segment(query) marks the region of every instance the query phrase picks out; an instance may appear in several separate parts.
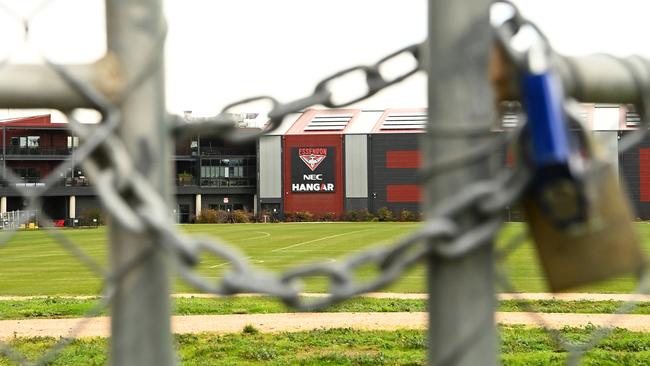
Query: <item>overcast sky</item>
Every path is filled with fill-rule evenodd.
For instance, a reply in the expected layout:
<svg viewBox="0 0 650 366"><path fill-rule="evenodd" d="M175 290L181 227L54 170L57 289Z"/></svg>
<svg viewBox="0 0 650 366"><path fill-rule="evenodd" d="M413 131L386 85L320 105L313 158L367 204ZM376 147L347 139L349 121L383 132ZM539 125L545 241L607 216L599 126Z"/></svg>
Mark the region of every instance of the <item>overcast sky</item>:
<svg viewBox="0 0 650 366"><path fill-rule="evenodd" d="M324 1L276 0L169 0L165 2L169 29L166 54L166 76L168 109L176 114L189 109L200 115L216 113L227 103L251 95L270 94L284 101L308 95L318 80L342 68L359 64L370 64L389 52L410 44L422 41L426 36L426 0L328 0ZM34 50L38 49L56 62L88 62L99 58L105 52L103 6L101 0L51 0L42 8L36 0L5 1L1 2L10 10L0 8L0 57L10 57L17 62L34 59ZM650 32L649 12L650 2L639 0L515 0L526 16L537 22L546 33L559 52L575 55L604 52L620 55L637 53L650 56L650 49L645 38ZM357 105L364 108L421 107L426 105L426 77L419 75L410 81L386 91ZM30 39L24 43L21 24L9 12L26 15L31 13L39 8L30 25Z"/></svg>

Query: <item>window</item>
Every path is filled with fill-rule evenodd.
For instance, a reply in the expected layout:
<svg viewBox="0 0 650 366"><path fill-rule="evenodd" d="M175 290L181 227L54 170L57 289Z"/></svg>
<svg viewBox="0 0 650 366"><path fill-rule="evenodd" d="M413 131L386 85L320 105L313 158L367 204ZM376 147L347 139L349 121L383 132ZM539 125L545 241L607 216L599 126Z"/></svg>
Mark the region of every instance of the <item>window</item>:
<svg viewBox="0 0 650 366"><path fill-rule="evenodd" d="M16 174L20 176L21 178L27 182L35 182L39 180L40 178L40 173L37 169L33 168L15 168L14 170Z"/></svg>
<svg viewBox="0 0 650 366"><path fill-rule="evenodd" d="M245 158L226 158L216 159L205 159L201 160L201 165L200 169L201 177L201 185L218 186L249 186L254 184L249 178L255 174L255 159Z"/></svg>
<svg viewBox="0 0 650 366"><path fill-rule="evenodd" d="M67 145L68 149L77 148L79 145L79 138L76 136L67 136Z"/></svg>
<svg viewBox="0 0 650 366"><path fill-rule="evenodd" d="M28 148L38 148L39 146L39 144L40 136L27 136L26 142Z"/></svg>
<svg viewBox="0 0 650 366"><path fill-rule="evenodd" d="M11 145L16 147L25 148L39 148L40 136L21 136L19 137L12 137L11 140Z"/></svg>

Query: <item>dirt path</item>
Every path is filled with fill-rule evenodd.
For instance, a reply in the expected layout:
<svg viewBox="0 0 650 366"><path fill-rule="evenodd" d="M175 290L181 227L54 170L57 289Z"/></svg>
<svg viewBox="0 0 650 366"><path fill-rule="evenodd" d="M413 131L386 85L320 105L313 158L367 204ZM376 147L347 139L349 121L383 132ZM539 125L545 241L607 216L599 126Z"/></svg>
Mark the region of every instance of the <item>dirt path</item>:
<svg viewBox="0 0 650 366"><path fill-rule="evenodd" d="M423 312L407 313L403 312L389 313L377 313L362 312L358 313L290 313L268 314L172 316L172 326L174 333L199 333L203 332L226 333L241 332L245 325L252 325L263 332L276 332L348 327L369 330L392 330L401 328L425 329L427 321L427 314ZM575 314L504 312L496 312L496 321L501 324L514 325L540 326L542 319L546 326L557 328L565 326L583 326L589 324L600 326L615 326L635 331L650 332L650 315ZM105 337L109 335L109 317L96 317L95 318L6 320L0 321L0 339L18 336L87 337L96 336ZM500 300L515 299L542 300L554 299L568 301L602 301L606 300L625 301L650 301L650 295L569 293L563 294L535 293L498 294ZM426 299L427 294L399 293L371 293L363 296L373 298ZM203 294L174 294L173 297L192 297L207 298L215 296ZM25 300L33 297L1 296L0 300ZM303 295L315 297L325 295L312 293ZM72 296L76 298L95 298L92 296ZM259 296L257 295L245 294L240 296Z"/></svg>
<svg viewBox="0 0 650 366"><path fill-rule="evenodd" d="M263 332L305 331L305 330L349 327L357 329L372 330L425 329L427 321L427 314L422 312L409 313L399 312L395 313L289 313L267 314L176 316L172 317L172 328L175 333L200 333L204 332L225 333L241 332L245 325L252 325ZM109 317L97 317L85 319L5 320L0 322L0 340L16 336L87 337L97 336L104 337L109 336ZM614 316L607 314L542 314L499 312L495 316L498 323L510 325L518 324L532 326L539 326L538 319L543 319L547 326L555 328L566 326L583 326L589 324L600 326L612 325L635 331L650 331L650 315L630 315ZM82 324L82 328L74 329Z"/></svg>

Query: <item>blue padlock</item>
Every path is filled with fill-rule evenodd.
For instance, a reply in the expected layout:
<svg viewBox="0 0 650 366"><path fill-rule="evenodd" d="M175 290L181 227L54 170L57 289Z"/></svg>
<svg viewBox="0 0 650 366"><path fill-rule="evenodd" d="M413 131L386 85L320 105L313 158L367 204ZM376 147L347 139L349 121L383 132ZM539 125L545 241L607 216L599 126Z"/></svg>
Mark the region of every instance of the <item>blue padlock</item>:
<svg viewBox="0 0 650 366"><path fill-rule="evenodd" d="M550 59L544 44L540 41L531 45L526 55L526 67L522 71L520 86L523 104L527 117L527 129L530 139L530 159L533 165L533 178L531 190L541 209L558 228L565 229L574 224L579 224L587 221L587 201L583 187L579 153L572 143L569 133L567 117L563 108L564 96L561 83L558 77L550 66Z"/></svg>

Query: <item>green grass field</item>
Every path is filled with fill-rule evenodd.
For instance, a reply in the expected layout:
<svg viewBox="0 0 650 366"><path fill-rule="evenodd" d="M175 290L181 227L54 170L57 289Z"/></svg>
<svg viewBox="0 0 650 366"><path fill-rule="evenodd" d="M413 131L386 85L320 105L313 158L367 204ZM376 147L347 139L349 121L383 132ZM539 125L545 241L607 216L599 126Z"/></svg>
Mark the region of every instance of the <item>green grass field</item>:
<svg viewBox="0 0 650 366"><path fill-rule="evenodd" d="M16 300L0 300L0 320L72 318L85 316L99 304L99 298L41 297ZM175 298L172 302L172 309L173 315L222 315L245 314L262 314L296 312L275 299L267 297L255 296L255 297L209 298ZM521 301L505 300L500 302L497 311L508 312L516 312L527 311L532 308L537 312L545 313L613 314L624 302L612 301L570 301L548 300L525 301L524 307ZM358 297L327 308L322 312L426 312L426 299L386 299ZM650 314L650 302L639 302L630 313L646 315ZM104 309L98 315L109 315L108 309Z"/></svg>
<svg viewBox="0 0 650 366"><path fill-rule="evenodd" d="M175 341L179 360L184 365L355 365L424 365L426 361L426 345L425 332L420 330L376 331L365 331L349 329L316 330L305 332L270 334L257 333L255 328L250 327L244 332L225 335L206 334L190 335L175 335ZM567 354L543 329L501 326L500 331L500 358L503 365L513 366L532 365L566 365ZM631 332L616 328L611 336L586 353L581 365L646 365L650 355L650 334ZM107 361L107 340L102 338L85 338L74 341L60 352L48 365L105 365ZM53 338L35 337L31 338L14 338L9 342L29 359L35 360L58 341ZM565 328L560 331L567 339L585 341L593 331L593 327L580 328ZM7 366L15 364L0 355L0 366Z"/></svg>
<svg viewBox="0 0 650 366"><path fill-rule="evenodd" d="M417 227L419 223L304 223L300 224L280 224L192 225L182 226L183 231L193 234L204 234L220 238L240 248L254 265L278 272L305 263L336 260L373 245L388 245L396 238L406 235ZM88 295L99 294L101 287L100 276L85 266L51 237L46 230L20 231L0 247L0 295ZM525 292L540 292L547 291L531 244L527 243L514 251L503 265L518 290ZM102 227L95 229L79 229L62 231L93 259L105 266L107 262L106 229ZM385 290L397 292L424 292L425 286L424 269L421 265L404 274L401 280ZM579 290L594 292L631 292L635 286L632 277L623 277L607 282L593 285ZM227 267L227 263L213 257L203 257L198 269L205 277L218 278ZM526 228L521 224L506 224L497 241L498 246ZM646 251L650 254L650 225L639 222L636 226L643 240ZM322 279L316 278L307 284L305 291L326 291L326 285ZM175 292L195 292L180 282L175 285ZM360 277L374 276L373 269L361 269Z"/></svg>

